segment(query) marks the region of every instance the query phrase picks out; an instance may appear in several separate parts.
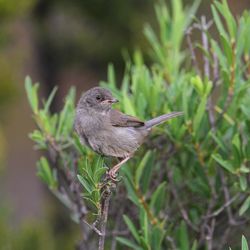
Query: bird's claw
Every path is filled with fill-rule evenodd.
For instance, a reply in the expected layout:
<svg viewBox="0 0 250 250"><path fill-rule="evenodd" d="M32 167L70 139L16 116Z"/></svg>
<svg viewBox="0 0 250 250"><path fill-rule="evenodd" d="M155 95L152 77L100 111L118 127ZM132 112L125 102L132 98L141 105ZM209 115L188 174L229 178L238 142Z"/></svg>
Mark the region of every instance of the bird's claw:
<svg viewBox="0 0 250 250"><path fill-rule="evenodd" d="M109 179L111 179L114 183L115 181L115 183L120 181L122 179L118 178L117 179L118 175L115 171L110 170L107 174Z"/></svg>

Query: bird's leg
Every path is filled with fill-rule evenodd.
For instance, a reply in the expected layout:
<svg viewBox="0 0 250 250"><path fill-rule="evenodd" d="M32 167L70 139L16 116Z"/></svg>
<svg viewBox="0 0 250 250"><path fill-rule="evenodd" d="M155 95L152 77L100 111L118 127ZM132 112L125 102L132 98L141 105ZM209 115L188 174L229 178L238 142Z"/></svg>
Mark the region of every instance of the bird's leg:
<svg viewBox="0 0 250 250"><path fill-rule="evenodd" d="M117 172L124 163L128 161L131 157L132 156L128 156L126 157L121 161L113 167L111 169L108 173L109 177L114 181L116 181L116 174Z"/></svg>

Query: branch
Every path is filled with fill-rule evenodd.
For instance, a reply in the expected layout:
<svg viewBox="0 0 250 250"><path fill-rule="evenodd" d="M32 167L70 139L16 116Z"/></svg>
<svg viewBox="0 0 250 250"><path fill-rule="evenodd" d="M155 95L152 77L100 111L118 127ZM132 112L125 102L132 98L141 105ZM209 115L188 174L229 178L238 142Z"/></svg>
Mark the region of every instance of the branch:
<svg viewBox="0 0 250 250"><path fill-rule="evenodd" d="M111 250L115 250L116 248L117 243L116 238L117 235L122 235L122 234L122 233L127 233L128 235L129 231L127 230L123 231L119 231L119 226L121 222L122 215L124 211L124 204L119 210L118 208L118 212L116 216L114 229L113 230L111 233L112 238L111 249ZM127 234L123 234L123 235L125 235ZM125 196L124 199L125 201Z"/></svg>
<svg viewBox="0 0 250 250"><path fill-rule="evenodd" d="M205 216L205 218L210 218L218 216L219 214L225 210L225 208L226 208L232 204L239 196L239 194L237 194L229 200L218 209L212 213L208 215Z"/></svg>
<svg viewBox="0 0 250 250"><path fill-rule="evenodd" d="M86 225L99 235L100 237L104 237L105 231L101 230L101 231L96 228L95 224L89 224L84 218L88 211L81 197L81 192L79 184L76 177L77 173L77 162L78 161L74 160L74 164L73 173L69 170L68 166L65 165L65 161L63 161L63 153L60 147L55 142L54 138L48 137L47 140L48 140L49 148L50 158L53 163L53 167L57 170L59 187L58 192L56 192L57 197L60 197L64 204L75 214L79 221L80 226L82 233L82 241L78 244L77 248L80 250L84 249L85 241L84 243L86 233L85 226ZM63 168L60 164L60 157L62 160Z"/></svg>
<svg viewBox="0 0 250 250"><path fill-rule="evenodd" d="M138 198L140 203L143 207L152 225L156 225L160 222L158 220L153 214L145 200L144 196L143 195L139 189L140 188L135 188L135 192Z"/></svg>
<svg viewBox="0 0 250 250"><path fill-rule="evenodd" d="M211 224L211 225L208 229L208 237L207 235L206 239L208 243L208 250L212 250L213 248L213 236L215 225L215 218L213 218Z"/></svg>
<svg viewBox="0 0 250 250"><path fill-rule="evenodd" d="M203 16L201 18L201 24L202 40L202 44L205 51L209 51L208 38L207 33L209 26L207 22L206 24L206 18L207 17ZM213 104L212 99L212 91L208 98L208 102L207 104L209 120L212 131L213 133L215 130L215 120ZM204 67L204 74L205 76L209 81L210 77L210 66L209 61L205 53L203 53ZM213 89L212 90L213 92Z"/></svg>
<svg viewBox="0 0 250 250"><path fill-rule="evenodd" d="M230 195L228 187L226 183L225 177L223 172L221 169L220 174L221 179L224 195L226 203L230 203ZM240 225L245 223L245 221L239 221L235 220L235 219L233 215L232 210L230 205L228 205L227 207L226 205L227 216L228 214L229 223L230 225L235 226Z"/></svg>
<svg viewBox="0 0 250 250"><path fill-rule="evenodd" d="M108 214L109 208L109 204L111 196L111 189L110 191L107 187L106 190L104 192L103 198L103 202L101 218L101 226L100 232L101 230L101 236L99 238L99 245L98 250L104 250L105 239L106 235L106 229Z"/></svg>
<svg viewBox="0 0 250 250"><path fill-rule="evenodd" d="M206 18L207 17L203 16L201 18L201 26L202 38L202 42L204 50L207 51L209 50L207 34L208 28L208 26L206 22ZM210 68L209 61L206 55L207 54L203 54L204 66L204 74L209 80L210 76Z"/></svg>
<svg viewBox="0 0 250 250"><path fill-rule="evenodd" d="M191 56L192 61L195 68L197 74L201 76L201 74L198 64L197 60L198 62L194 49L193 44L191 38L192 31L194 28L194 26L192 26L188 28L186 32L187 41Z"/></svg>
<svg viewBox="0 0 250 250"><path fill-rule="evenodd" d="M169 236L167 236L166 239L170 244L171 245L171 249L173 250L177 250L178 249L175 242L173 238Z"/></svg>

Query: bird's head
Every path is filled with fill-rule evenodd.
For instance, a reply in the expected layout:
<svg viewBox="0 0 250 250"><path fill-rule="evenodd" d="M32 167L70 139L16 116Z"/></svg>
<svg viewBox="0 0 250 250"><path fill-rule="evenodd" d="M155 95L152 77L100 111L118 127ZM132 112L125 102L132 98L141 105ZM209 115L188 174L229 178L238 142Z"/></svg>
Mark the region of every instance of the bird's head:
<svg viewBox="0 0 250 250"><path fill-rule="evenodd" d="M88 91L84 93L80 99L78 106L80 108L89 108L94 109L101 112L110 110L112 105L113 104L118 102L118 100L112 96L111 92L108 90L104 88L99 87L95 87L88 90Z"/></svg>

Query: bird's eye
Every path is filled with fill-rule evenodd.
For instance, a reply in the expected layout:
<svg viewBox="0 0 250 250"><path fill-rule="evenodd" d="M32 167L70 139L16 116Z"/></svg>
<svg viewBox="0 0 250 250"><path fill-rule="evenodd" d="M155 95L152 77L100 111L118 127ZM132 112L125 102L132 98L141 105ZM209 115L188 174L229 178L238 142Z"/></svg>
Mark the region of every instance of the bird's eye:
<svg viewBox="0 0 250 250"><path fill-rule="evenodd" d="M97 101L101 100L101 96L99 95L97 95L96 98L96 100L99 100Z"/></svg>

